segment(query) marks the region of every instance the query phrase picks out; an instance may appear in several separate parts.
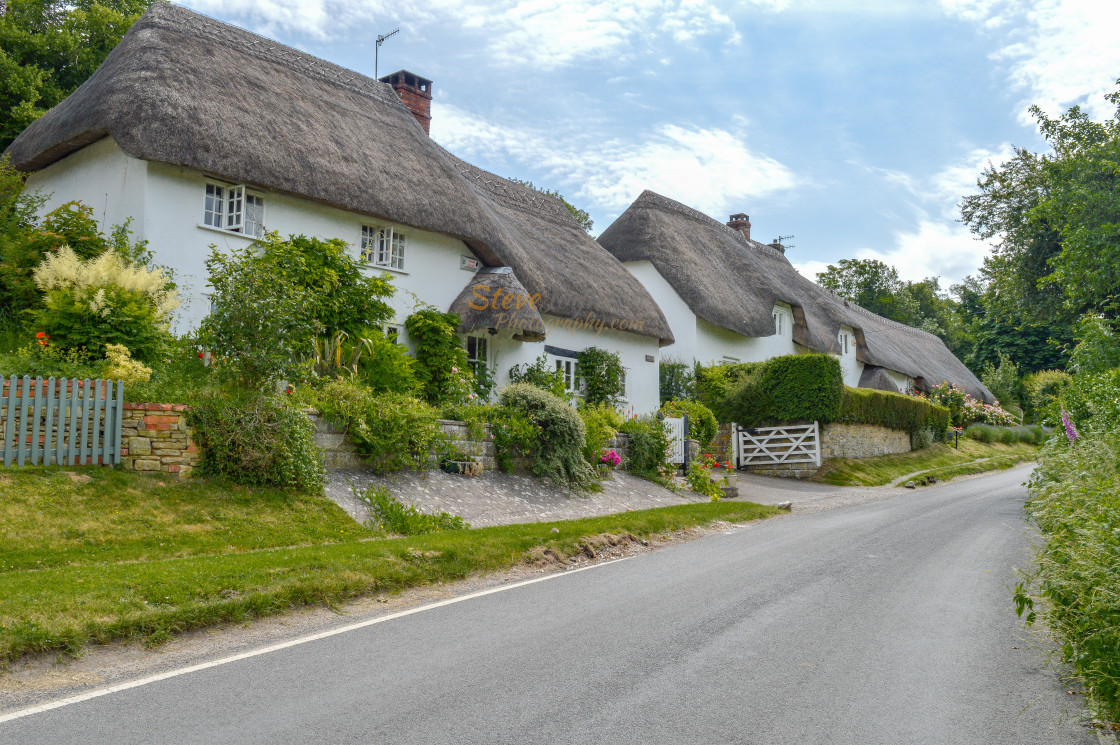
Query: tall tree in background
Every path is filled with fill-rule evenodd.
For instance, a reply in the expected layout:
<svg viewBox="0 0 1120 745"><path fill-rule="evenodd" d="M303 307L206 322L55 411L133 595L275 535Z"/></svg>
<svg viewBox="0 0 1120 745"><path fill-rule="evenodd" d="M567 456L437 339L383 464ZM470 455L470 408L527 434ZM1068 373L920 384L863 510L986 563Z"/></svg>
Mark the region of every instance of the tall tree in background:
<svg viewBox="0 0 1120 745"><path fill-rule="evenodd" d="M93 73L140 15L152 4L153 0L77 0L70 2L42 0L11 0L0 4L0 150L6 148L19 133L41 115L64 99Z"/></svg>
<svg viewBox="0 0 1120 745"><path fill-rule="evenodd" d="M593 227L593 221L587 211L578 208L569 202L556 190L550 190L534 186L533 182L511 177L508 180L533 189L542 193L556 198L562 202L563 204L586 232L590 233Z"/></svg>

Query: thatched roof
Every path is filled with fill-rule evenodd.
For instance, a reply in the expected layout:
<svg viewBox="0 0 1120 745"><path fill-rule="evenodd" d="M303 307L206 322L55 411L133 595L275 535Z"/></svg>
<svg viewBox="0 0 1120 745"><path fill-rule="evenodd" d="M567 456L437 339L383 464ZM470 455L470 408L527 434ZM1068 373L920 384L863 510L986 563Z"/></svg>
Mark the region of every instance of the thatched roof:
<svg viewBox="0 0 1120 745"><path fill-rule="evenodd" d="M487 266L512 266L528 291L542 294L542 311L565 318L634 318L648 321L635 331L669 343L673 339L659 308L635 279L577 225L559 201L478 170L454 158L428 138L413 116L386 84L172 4L160 2L141 17L93 75L69 97L26 129L6 150L15 166L25 171L38 170L107 135L130 156L191 168L214 176L461 238Z"/></svg>
<svg viewBox="0 0 1120 745"><path fill-rule="evenodd" d="M883 368L871 365L865 365L858 382L858 387L893 392L899 392L899 389L895 382Z"/></svg>
<svg viewBox="0 0 1120 745"><path fill-rule="evenodd" d="M946 380L958 384L975 397L991 402L995 397L935 335L881 317L840 298L799 274L780 250L748 239L740 232L673 200L646 190L599 238L600 243L622 262L649 260L699 318L752 338L773 335L772 310L776 301L789 303L794 309L794 341L814 351L837 353L840 326L852 326L857 340L857 358L866 364L896 370L916 379L922 389Z"/></svg>
<svg viewBox="0 0 1120 745"><path fill-rule="evenodd" d="M520 282L510 267L487 267L478 271L451 304L449 310L460 317L460 331L467 332L479 329L512 329L518 332L518 339L540 341L545 338L545 324L539 312L533 306L537 301ZM512 299L506 302L507 295Z"/></svg>

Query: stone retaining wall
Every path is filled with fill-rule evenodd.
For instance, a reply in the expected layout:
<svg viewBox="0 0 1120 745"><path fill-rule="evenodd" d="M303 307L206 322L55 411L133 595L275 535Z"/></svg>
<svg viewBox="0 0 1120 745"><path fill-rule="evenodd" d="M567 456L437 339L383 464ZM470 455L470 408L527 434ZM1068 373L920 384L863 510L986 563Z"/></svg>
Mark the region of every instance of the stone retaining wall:
<svg viewBox="0 0 1120 745"><path fill-rule="evenodd" d="M187 406L183 405L151 403L126 403L124 404L122 433L122 467L127 470L176 474L179 479L189 477L199 457L198 448L191 439L191 433L186 421Z"/></svg>
<svg viewBox="0 0 1120 745"><path fill-rule="evenodd" d="M874 425L860 424L843 424L834 422L821 426L821 458L863 458L908 452L912 449L909 432Z"/></svg>

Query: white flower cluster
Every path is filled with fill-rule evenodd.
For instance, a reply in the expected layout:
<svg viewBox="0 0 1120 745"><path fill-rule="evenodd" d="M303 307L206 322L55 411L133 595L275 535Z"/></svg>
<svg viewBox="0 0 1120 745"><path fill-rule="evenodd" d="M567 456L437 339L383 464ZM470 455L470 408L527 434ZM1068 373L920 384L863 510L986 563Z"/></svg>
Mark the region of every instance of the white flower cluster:
<svg viewBox="0 0 1120 745"><path fill-rule="evenodd" d="M52 254L48 255L34 271L35 282L45 293L57 289L71 289L79 301L88 302L92 312L107 318L111 311L106 295L106 289L118 289L145 295L152 301L158 319L165 326L170 323L172 314L179 304L177 292L167 289L168 277L161 269L150 269L127 262L115 251L109 250L87 261L80 259L70 247L62 246Z"/></svg>

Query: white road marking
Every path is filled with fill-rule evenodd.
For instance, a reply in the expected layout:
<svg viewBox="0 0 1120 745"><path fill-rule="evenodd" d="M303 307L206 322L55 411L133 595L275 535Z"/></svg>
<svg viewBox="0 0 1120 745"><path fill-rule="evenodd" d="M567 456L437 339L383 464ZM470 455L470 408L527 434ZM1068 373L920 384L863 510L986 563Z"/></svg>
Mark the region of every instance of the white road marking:
<svg viewBox="0 0 1120 745"><path fill-rule="evenodd" d="M10 721L168 679L274 652L430 610L485 596L502 592L627 560L629 556L603 562L472 593L326 631L317 633L247 652L118 684L108 686L48 703L0 715L0 724Z"/></svg>

